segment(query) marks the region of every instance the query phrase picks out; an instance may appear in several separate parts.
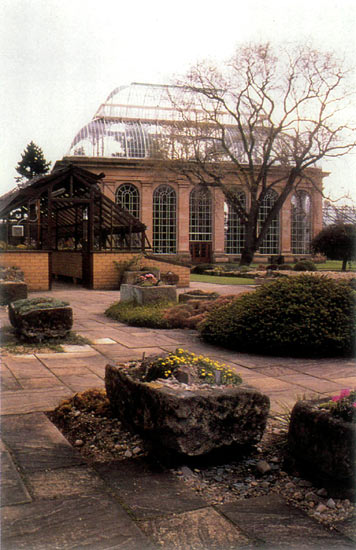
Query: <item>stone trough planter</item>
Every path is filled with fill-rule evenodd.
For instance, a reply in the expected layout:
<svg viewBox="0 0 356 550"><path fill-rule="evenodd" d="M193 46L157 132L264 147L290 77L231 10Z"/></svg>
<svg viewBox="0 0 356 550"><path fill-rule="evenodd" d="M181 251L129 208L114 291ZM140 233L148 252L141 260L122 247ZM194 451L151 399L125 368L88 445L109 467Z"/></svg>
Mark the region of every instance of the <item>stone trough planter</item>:
<svg viewBox="0 0 356 550"><path fill-rule="evenodd" d="M179 296L179 303L184 303L191 300L200 300L198 301L214 300L218 298L219 297L218 293L213 292L193 291L190 291L182 293Z"/></svg>
<svg viewBox="0 0 356 550"><path fill-rule="evenodd" d="M200 387L176 383L172 384L165 380L160 379L149 382L143 382L137 377L135 369L125 365L116 365L107 364L105 380L106 389L114 414L151 443L157 452L178 457L198 457L208 455L216 451L233 451L256 444L262 437L266 424L269 407L269 397L252 388L244 386L212 386L204 385Z"/></svg>
<svg viewBox="0 0 356 550"><path fill-rule="evenodd" d="M336 498L354 498L355 494L354 490L356 478L355 464L356 452L356 425L352 422L345 421L332 415L329 411L318 408L319 403L326 402L324 399L316 401L298 401L292 411L288 436L288 456L287 463L291 463L307 477L317 484L327 487Z"/></svg>
<svg viewBox="0 0 356 550"><path fill-rule="evenodd" d="M132 301L140 305L141 305L163 301L177 302L177 294L176 287L170 285L148 286L133 285L127 284L122 284L120 288L120 301Z"/></svg>
<svg viewBox="0 0 356 550"><path fill-rule="evenodd" d="M12 325L21 338L34 342L41 342L44 340L52 338L61 338L66 336L71 330L73 323L73 316L72 309L68 303L45 297L21 300L10 303L9 308L9 318Z"/></svg>

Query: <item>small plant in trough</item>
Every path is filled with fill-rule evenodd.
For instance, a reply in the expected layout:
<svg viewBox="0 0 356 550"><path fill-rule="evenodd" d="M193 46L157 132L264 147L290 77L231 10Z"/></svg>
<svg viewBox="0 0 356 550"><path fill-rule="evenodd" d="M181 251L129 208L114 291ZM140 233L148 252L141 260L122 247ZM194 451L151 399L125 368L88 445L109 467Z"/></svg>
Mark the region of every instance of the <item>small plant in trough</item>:
<svg viewBox="0 0 356 550"><path fill-rule="evenodd" d="M213 385L238 385L242 383L242 378L225 364L211 359L202 355L197 355L191 352L181 349L177 349L174 353L170 353L166 356L153 359L146 367L147 370L142 381L152 381L160 378L165 379L174 377L182 368L189 369L194 377L196 382Z"/></svg>
<svg viewBox="0 0 356 550"><path fill-rule="evenodd" d="M352 390L348 389L342 389L339 395L334 396L328 401L319 405L319 409L328 410L330 414L345 421L356 422L356 389Z"/></svg>

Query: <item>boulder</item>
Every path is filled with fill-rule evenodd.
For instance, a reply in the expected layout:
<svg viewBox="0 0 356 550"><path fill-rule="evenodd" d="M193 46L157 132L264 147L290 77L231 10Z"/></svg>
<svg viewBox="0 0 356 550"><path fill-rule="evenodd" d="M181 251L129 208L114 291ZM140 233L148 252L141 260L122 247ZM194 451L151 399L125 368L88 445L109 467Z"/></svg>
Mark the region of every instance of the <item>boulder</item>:
<svg viewBox="0 0 356 550"><path fill-rule="evenodd" d="M0 305L6 305L14 301L27 298L27 284L22 281L10 281L0 280Z"/></svg>
<svg viewBox="0 0 356 550"><path fill-rule="evenodd" d="M107 394L114 414L132 429L151 442L156 449L176 455L194 457L205 455L221 450L231 450L255 444L261 439L265 428L269 409L269 398L255 389L243 386L223 386L174 384L166 380L160 379L149 382L141 382L138 376L140 369L118 364L117 366L107 364L105 380Z"/></svg>
<svg viewBox="0 0 356 550"><path fill-rule="evenodd" d="M68 303L45 297L40 297L26 300L18 300L9 304L9 319L18 334L27 340L37 342L52 338L64 338L70 331L73 324L73 316L72 309Z"/></svg>

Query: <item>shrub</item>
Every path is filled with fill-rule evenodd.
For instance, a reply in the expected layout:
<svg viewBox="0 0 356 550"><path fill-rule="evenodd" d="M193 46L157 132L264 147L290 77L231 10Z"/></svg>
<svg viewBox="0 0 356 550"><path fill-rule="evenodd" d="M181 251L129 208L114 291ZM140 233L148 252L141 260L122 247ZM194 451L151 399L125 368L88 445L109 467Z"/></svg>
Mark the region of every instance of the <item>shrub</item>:
<svg viewBox="0 0 356 550"><path fill-rule="evenodd" d="M169 322L163 317L164 310L172 304L165 302L159 302L152 304L141 305L131 302L118 302L111 305L105 312L107 316L113 319L127 324L132 326L156 328L170 328Z"/></svg>
<svg viewBox="0 0 356 550"><path fill-rule="evenodd" d="M190 300L181 304L179 304L167 309L163 313L163 317L169 324L170 328L185 328L196 329L200 323L204 320L207 314L214 309L230 302L235 299L235 295L225 295L227 296L218 297L214 300Z"/></svg>
<svg viewBox="0 0 356 550"><path fill-rule="evenodd" d="M293 270L293 269L292 265L288 264L282 264L278 266L278 271L289 270Z"/></svg>
<svg viewBox="0 0 356 550"><path fill-rule="evenodd" d="M317 268L315 264L310 260L304 259L306 260L301 260L297 262L296 263L294 266L294 271L317 271Z"/></svg>
<svg viewBox="0 0 356 550"><path fill-rule="evenodd" d="M207 270L212 269L215 267L211 264L204 264L202 263L195 266L191 269L191 273L198 274L204 274Z"/></svg>
<svg viewBox="0 0 356 550"><path fill-rule="evenodd" d="M354 348L356 333L355 310L356 301L354 291L346 284L323 277L317 277L310 275L302 275L298 277L278 279L258 288L253 292L235 298L232 302L212 310L198 327L204 339L209 342L241 351L248 351L280 355L301 356L326 356L350 354Z"/></svg>

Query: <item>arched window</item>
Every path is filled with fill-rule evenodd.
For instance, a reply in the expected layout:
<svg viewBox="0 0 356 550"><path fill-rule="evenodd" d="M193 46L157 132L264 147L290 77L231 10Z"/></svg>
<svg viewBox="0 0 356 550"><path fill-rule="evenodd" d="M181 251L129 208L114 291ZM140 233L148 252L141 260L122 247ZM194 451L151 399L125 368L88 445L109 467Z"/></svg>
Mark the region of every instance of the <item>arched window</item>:
<svg viewBox="0 0 356 550"><path fill-rule="evenodd" d="M291 200L291 249L293 254L307 254L310 252L311 230L311 201L310 196L305 190L300 190L294 194Z"/></svg>
<svg viewBox="0 0 356 550"><path fill-rule="evenodd" d="M279 246L280 248L279 239L279 231L280 233L279 224L279 215L277 215L272 221L259 249L260 254L279 254ZM269 190L266 194L264 198L263 202L260 208L258 218L258 223L259 229L267 217L278 197L278 194L273 190Z"/></svg>
<svg viewBox="0 0 356 550"><path fill-rule="evenodd" d="M153 196L153 252L158 253L167 254L176 252L176 194L173 188L167 185L162 185L155 190Z"/></svg>
<svg viewBox="0 0 356 550"><path fill-rule="evenodd" d="M212 239L212 202L209 190L201 187L195 187L190 194L190 214L189 237L190 241L210 242Z"/></svg>
<svg viewBox="0 0 356 550"><path fill-rule="evenodd" d="M134 216L139 219L140 215L140 199L139 192L136 186L130 183L126 183L119 186L116 192L116 203L123 208L127 210Z"/></svg>
<svg viewBox="0 0 356 550"><path fill-rule="evenodd" d="M225 243L225 252L228 254L240 254L243 248L245 239L245 227L242 223L235 209L228 202L224 202L224 209ZM242 191L236 191L236 195L240 202L242 207L246 208L246 194Z"/></svg>

